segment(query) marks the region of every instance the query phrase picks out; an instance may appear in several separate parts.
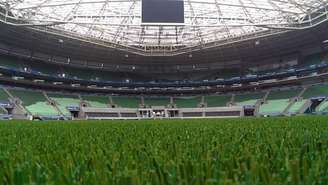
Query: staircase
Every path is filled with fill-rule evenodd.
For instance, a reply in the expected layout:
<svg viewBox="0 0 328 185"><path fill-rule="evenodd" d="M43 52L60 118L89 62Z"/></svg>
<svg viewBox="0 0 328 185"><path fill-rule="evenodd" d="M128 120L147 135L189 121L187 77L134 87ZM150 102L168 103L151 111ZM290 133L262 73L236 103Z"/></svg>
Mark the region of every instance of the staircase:
<svg viewBox="0 0 328 185"><path fill-rule="evenodd" d="M255 103L255 107L254 114L255 116L259 116L260 107L263 102L263 99L261 99L257 100L257 102Z"/></svg>
<svg viewBox="0 0 328 185"><path fill-rule="evenodd" d="M298 114L304 114L307 109L312 105L312 101L311 100L307 100L306 102L299 111Z"/></svg>
<svg viewBox="0 0 328 185"><path fill-rule="evenodd" d="M269 92L268 90L262 100L263 103L266 103L268 98L270 94L270 89Z"/></svg>
<svg viewBox="0 0 328 185"><path fill-rule="evenodd" d="M228 106L233 105L235 105L235 94L232 94L230 101L229 103L228 101Z"/></svg>
<svg viewBox="0 0 328 185"><path fill-rule="evenodd" d="M306 87L308 86L304 87L302 91L301 91L297 97L298 99L302 98L304 93L307 91L308 87Z"/></svg>
<svg viewBox="0 0 328 185"><path fill-rule="evenodd" d="M45 91L42 91L43 96L44 96L50 105L54 107L57 112L66 120L66 118L62 111L58 108L57 103L49 97Z"/></svg>
<svg viewBox="0 0 328 185"><path fill-rule="evenodd" d="M22 114L27 114L29 116L33 116L33 114L25 108L22 104L23 103L19 98L15 97L5 88L3 88L3 89L7 95L8 95L9 99L19 111L20 112L24 113Z"/></svg>
<svg viewBox="0 0 328 185"><path fill-rule="evenodd" d="M288 115L288 113L289 109L293 106L298 99L298 97L293 97L295 98L291 98L290 102L286 108L284 109L283 114L284 115Z"/></svg>

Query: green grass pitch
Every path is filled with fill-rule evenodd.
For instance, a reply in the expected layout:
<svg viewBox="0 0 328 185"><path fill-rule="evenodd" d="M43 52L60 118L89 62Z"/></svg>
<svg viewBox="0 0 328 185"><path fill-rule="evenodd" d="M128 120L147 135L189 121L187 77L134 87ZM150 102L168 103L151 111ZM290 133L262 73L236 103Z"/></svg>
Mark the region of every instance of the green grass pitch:
<svg viewBox="0 0 328 185"><path fill-rule="evenodd" d="M0 184L78 184L95 185L99 184L114 185L223 185L260 185L264 184L277 185L289 184L293 185L328 184L328 117L295 117L293 118L245 119L170 120L136 121L96 121L52 122L30 122L18 121L0 122Z"/></svg>

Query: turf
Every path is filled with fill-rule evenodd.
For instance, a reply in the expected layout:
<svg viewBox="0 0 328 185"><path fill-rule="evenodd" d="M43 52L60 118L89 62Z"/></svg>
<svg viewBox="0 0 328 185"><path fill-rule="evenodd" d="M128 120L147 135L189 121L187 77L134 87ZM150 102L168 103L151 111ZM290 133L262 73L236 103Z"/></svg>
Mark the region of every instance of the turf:
<svg viewBox="0 0 328 185"><path fill-rule="evenodd" d="M126 185L133 184L137 185L166 184L174 185L237 184L243 185L278 184L324 184L328 182L328 117L297 117L293 118L243 119L174 120L166 121L129 121L33 122L13 121L0 123L0 184L115 184Z"/></svg>

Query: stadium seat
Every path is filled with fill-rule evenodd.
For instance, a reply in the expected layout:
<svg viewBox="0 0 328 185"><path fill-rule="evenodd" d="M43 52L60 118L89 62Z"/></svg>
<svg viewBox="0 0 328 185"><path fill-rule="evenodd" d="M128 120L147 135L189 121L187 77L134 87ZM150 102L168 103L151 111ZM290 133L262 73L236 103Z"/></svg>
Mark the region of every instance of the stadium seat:
<svg viewBox="0 0 328 185"><path fill-rule="evenodd" d="M328 101L326 101L328 100L324 101L316 108L316 112L323 112L328 111Z"/></svg>
<svg viewBox="0 0 328 185"><path fill-rule="evenodd" d="M148 97L144 98L144 103L145 105L150 107L155 106L166 106L170 104L170 98L168 97Z"/></svg>
<svg viewBox="0 0 328 185"><path fill-rule="evenodd" d="M62 113L66 116L70 116L70 112L68 111L67 107L74 106L79 107L80 105L81 100L76 96L72 95L56 94L52 93L48 93L48 96L57 103L57 106Z"/></svg>
<svg viewBox="0 0 328 185"><path fill-rule="evenodd" d="M304 99L303 100L297 101L289 108L288 113L298 113L303 106L306 102L308 100Z"/></svg>
<svg viewBox="0 0 328 185"><path fill-rule="evenodd" d="M270 91L270 93L268 97L268 100L273 100L286 99L290 99L298 96L298 94L303 90L301 89L292 89L290 90L278 90L278 91L276 90Z"/></svg>
<svg viewBox="0 0 328 185"><path fill-rule="evenodd" d="M49 103L41 92L18 89L11 89L9 90L8 90L13 96L18 98L22 101L22 105L33 115L42 116L56 116L60 115L53 106L49 104Z"/></svg>
<svg viewBox="0 0 328 185"><path fill-rule="evenodd" d="M312 86L307 89L303 95L304 98L308 99L314 97L324 96L328 96L328 85L315 85L317 86Z"/></svg>
<svg viewBox="0 0 328 185"><path fill-rule="evenodd" d="M288 107L292 102L290 100L298 96L302 90L303 89L289 89L287 90L276 90L270 91L270 93L268 97L266 102L260 106L259 113L263 115L279 115L284 113Z"/></svg>
<svg viewBox="0 0 328 185"><path fill-rule="evenodd" d="M240 94L235 96L235 103L240 106L253 105L255 105L258 100L262 99L265 95L265 93L247 93L245 94Z"/></svg>
<svg viewBox="0 0 328 185"><path fill-rule="evenodd" d="M82 96L82 99L88 102L91 106L91 107L104 108L108 107L109 103L110 103L109 101L109 97L105 96L100 96L102 95L96 96L89 95L87 96Z"/></svg>
<svg viewBox="0 0 328 185"><path fill-rule="evenodd" d="M14 69L21 69L22 67L22 65L23 63L19 61L17 61L17 59L11 57L0 55L0 66Z"/></svg>
<svg viewBox="0 0 328 185"><path fill-rule="evenodd" d="M113 96L112 99L114 104L118 106L118 107L129 108L139 108L139 106L141 103L141 98L139 97L129 97L117 96Z"/></svg>
<svg viewBox="0 0 328 185"><path fill-rule="evenodd" d="M177 107L180 108L197 108L201 102L201 97L178 97L174 99L174 101Z"/></svg>
<svg viewBox="0 0 328 185"><path fill-rule="evenodd" d="M47 75L53 76L57 76L61 73L62 73L61 67L56 65L50 64L39 62L29 62L29 67L34 71L40 72Z"/></svg>
<svg viewBox="0 0 328 185"><path fill-rule="evenodd" d="M227 105L227 103L231 101L231 95L223 95L221 96L206 96L205 99L206 104L207 102L207 107L223 107Z"/></svg>
<svg viewBox="0 0 328 185"><path fill-rule="evenodd" d="M282 114L289 104L289 99L279 99L277 100L270 100L260 106L259 113L263 115L278 115Z"/></svg>
<svg viewBox="0 0 328 185"><path fill-rule="evenodd" d="M0 101L4 102L8 102L9 101L8 98L9 98L7 94L3 89L4 88L0 88Z"/></svg>

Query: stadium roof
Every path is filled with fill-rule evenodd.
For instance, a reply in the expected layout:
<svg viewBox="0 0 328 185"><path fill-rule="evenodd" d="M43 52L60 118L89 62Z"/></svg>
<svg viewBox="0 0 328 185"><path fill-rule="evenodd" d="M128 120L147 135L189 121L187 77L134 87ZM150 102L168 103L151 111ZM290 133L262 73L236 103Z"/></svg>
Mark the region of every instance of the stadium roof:
<svg viewBox="0 0 328 185"><path fill-rule="evenodd" d="M229 40L240 38L246 39L249 36L258 36L262 33L272 33L305 28L327 19L327 0L184 0L185 12L185 24L149 25L141 24L141 0L0 0L0 6L9 11L1 14L8 18L1 19L7 22L12 19L11 23L19 24L39 29L54 30L67 34L78 36L91 39L105 43L118 45L139 54L145 54L153 52L165 53L176 52L180 50L187 51L196 48L200 49L205 47L209 44L219 44Z"/></svg>

